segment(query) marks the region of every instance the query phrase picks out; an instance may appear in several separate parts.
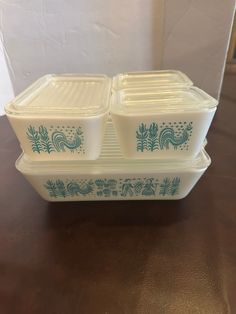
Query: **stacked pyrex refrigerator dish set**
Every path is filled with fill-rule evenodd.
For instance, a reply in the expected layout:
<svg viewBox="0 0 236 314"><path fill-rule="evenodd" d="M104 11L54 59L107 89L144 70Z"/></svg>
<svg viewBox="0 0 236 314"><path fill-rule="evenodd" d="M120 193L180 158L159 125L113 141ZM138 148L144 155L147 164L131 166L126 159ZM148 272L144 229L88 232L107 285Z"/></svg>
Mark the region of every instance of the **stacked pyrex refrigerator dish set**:
<svg viewBox="0 0 236 314"><path fill-rule="evenodd" d="M206 144L205 138L218 104L217 100L195 86L186 75L178 71L167 71L135 72L119 74L112 79L104 75L47 75L38 80L5 107L8 118L20 142L23 152L16 162L16 167L26 178L43 198L50 201L109 200L160 199L181 199L189 193L210 164L211 160L204 148Z"/></svg>

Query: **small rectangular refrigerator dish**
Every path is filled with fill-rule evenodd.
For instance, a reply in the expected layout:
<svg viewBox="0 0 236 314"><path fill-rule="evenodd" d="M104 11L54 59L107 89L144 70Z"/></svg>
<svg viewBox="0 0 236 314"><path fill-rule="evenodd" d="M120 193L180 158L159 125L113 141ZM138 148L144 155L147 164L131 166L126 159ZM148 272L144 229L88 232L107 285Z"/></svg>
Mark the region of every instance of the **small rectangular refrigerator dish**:
<svg viewBox="0 0 236 314"><path fill-rule="evenodd" d="M116 75L113 79L113 90L120 90L130 88L135 88L137 89L145 87L150 88L156 88L157 91L163 88L184 88L192 86L193 82L183 73L179 71L173 70L161 70L157 71L133 72L127 72Z"/></svg>
<svg viewBox="0 0 236 314"><path fill-rule="evenodd" d="M130 160L123 158L114 131L112 124L108 123L100 159L93 161L32 161L26 155L22 154L16 162L16 168L24 175L41 197L48 201L78 201L117 200L153 200L157 199L170 200L181 199L188 195L197 182L211 163L210 158L203 148L195 159L184 161L180 160L171 162L151 160Z"/></svg>
<svg viewBox="0 0 236 314"><path fill-rule="evenodd" d="M158 92L152 88L142 88L138 89L124 89L113 93L111 104L111 116L116 130L123 155L127 158L142 159L162 159L169 160L178 159L185 160L195 158L200 151L219 102L197 87L190 87L175 89L171 88L167 89L163 89Z"/></svg>
<svg viewBox="0 0 236 314"><path fill-rule="evenodd" d="M33 84L5 107L6 114L16 134L25 153L33 160L93 160L99 157L101 149L106 121L109 114L109 108L111 84L111 79L104 75L46 75Z"/></svg>

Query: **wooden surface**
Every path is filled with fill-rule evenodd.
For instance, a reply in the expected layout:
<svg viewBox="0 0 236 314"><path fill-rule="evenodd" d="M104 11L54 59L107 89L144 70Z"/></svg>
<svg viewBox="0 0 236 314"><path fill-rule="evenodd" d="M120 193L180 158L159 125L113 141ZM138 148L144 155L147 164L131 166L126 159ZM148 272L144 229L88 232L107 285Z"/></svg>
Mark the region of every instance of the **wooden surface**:
<svg viewBox="0 0 236 314"><path fill-rule="evenodd" d="M1 182L0 197L0 313L32 314L75 313L86 314L155 313L236 313L236 183L236 76L227 75L225 79L221 102L208 136L207 150L212 158L212 165L188 197L180 201L143 201L109 202L49 203L41 199L14 167L14 163L20 152L18 143L5 117L0 118L0 178Z"/></svg>

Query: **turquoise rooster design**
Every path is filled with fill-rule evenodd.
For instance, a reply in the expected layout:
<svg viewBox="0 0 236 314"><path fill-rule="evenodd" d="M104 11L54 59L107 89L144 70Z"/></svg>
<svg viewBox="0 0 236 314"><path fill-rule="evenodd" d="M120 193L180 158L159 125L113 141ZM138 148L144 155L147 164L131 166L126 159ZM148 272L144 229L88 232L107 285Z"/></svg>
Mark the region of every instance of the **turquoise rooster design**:
<svg viewBox="0 0 236 314"><path fill-rule="evenodd" d="M64 153L66 147L72 151L78 148L81 144L81 138L80 136L82 133L78 128L75 133L74 138L72 141L69 141L64 133L60 131L54 131L52 134L52 141L55 148L58 152L63 151Z"/></svg>
<svg viewBox="0 0 236 314"><path fill-rule="evenodd" d="M178 122L163 123L158 125L156 122L152 122L149 126L143 123L140 124L136 132L137 148L136 146L137 151L142 151L140 152L149 151L153 152L159 150L170 149L170 144L172 144L175 150L179 148L179 149L183 150L184 149L189 149L187 144L192 134L192 122L187 123L187 122Z"/></svg>
<svg viewBox="0 0 236 314"><path fill-rule="evenodd" d="M34 126L30 125L27 130L26 135L31 144L32 151L38 153L44 152L49 154L57 152L65 152L65 149L69 149L73 153L76 149L78 153L84 153L83 149L83 145L84 139L82 130L81 126L76 129L74 126L69 126L55 127L51 126L48 130L44 125L40 125L38 129Z"/></svg>
<svg viewBox="0 0 236 314"><path fill-rule="evenodd" d="M67 189L70 195L72 196L80 194L81 195L86 195L92 192L93 190L93 183L94 182L90 181L87 183L82 184L82 185L75 182L71 182L67 185Z"/></svg>
<svg viewBox="0 0 236 314"><path fill-rule="evenodd" d="M189 124L188 124L181 135L182 136L176 136L174 130L171 128L164 128L160 133L159 140L159 144L161 149L165 149L163 148L169 149L169 144L171 143L174 147L175 151L179 145L181 145L187 141L189 137L189 131L192 130L192 126Z"/></svg>
<svg viewBox="0 0 236 314"><path fill-rule="evenodd" d="M79 197L83 198L87 196L95 196L107 198L111 197L132 198L137 196L148 197L146 198L157 196L158 194L164 196L170 195L171 196L178 195L180 190L181 182L180 177L165 177L160 179L152 177L140 178L131 178L118 178L117 180L113 178L103 178L79 180L74 179L70 181L58 179L56 180L48 180L44 185L50 197L55 198Z"/></svg>

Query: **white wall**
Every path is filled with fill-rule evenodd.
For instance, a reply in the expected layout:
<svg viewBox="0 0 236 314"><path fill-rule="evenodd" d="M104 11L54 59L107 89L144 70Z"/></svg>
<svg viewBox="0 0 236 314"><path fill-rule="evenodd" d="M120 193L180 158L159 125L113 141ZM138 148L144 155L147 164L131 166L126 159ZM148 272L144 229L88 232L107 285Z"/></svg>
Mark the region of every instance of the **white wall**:
<svg viewBox="0 0 236 314"><path fill-rule="evenodd" d="M18 93L34 80L46 73L65 72L80 72L105 73L112 75L124 70L151 69L160 65L161 56L162 16L162 4L164 0L91 0L85 1L67 0L12 0L10 1L0 1L1 23L0 27L3 33L6 50L8 54L12 71L11 76L15 92Z"/></svg>
<svg viewBox="0 0 236 314"><path fill-rule="evenodd" d="M235 0L121 0L67 0L9 0L0 2L0 30L5 50L5 59L16 95L37 78L47 73L72 72L105 73L112 75L122 71L135 70L145 70L163 68L174 68L182 70L188 74L196 85L200 86L214 96L218 95L220 88L235 3ZM7 72L0 71L0 81L7 79Z"/></svg>
<svg viewBox="0 0 236 314"><path fill-rule="evenodd" d="M217 98L219 95L224 69L233 18L235 10L235 0L166 0L164 45L163 64L163 68L174 68L179 69L189 75L196 85L204 89L213 96Z"/></svg>

